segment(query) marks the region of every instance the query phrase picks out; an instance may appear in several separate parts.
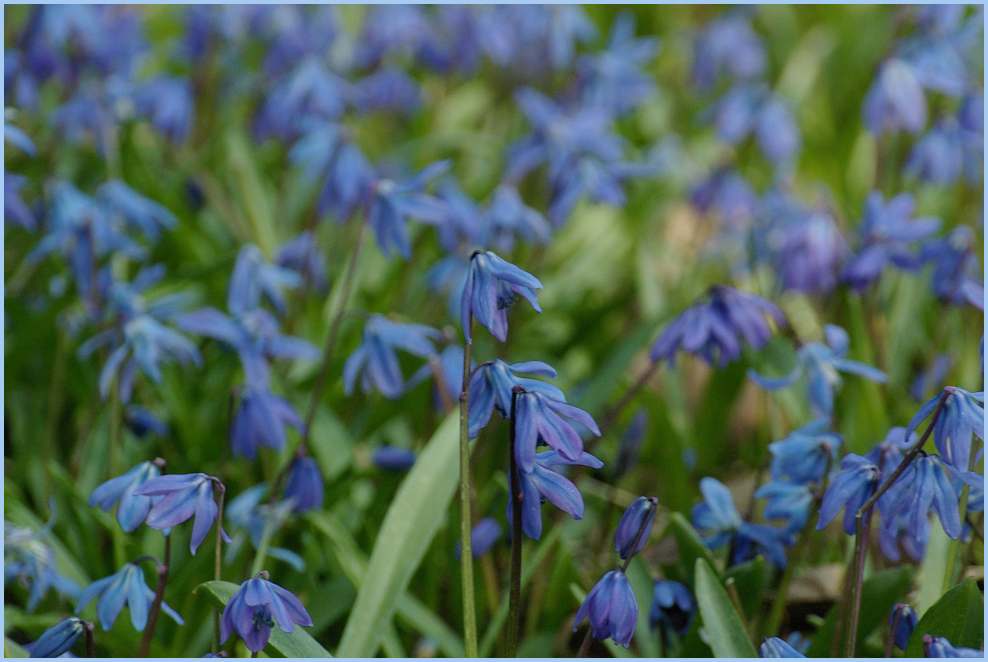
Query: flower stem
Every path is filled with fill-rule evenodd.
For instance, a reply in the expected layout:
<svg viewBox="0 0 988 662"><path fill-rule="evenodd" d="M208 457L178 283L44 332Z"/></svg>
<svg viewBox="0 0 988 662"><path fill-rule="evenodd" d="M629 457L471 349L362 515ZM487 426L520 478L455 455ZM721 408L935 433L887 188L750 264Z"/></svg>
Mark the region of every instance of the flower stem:
<svg viewBox="0 0 988 662"><path fill-rule="evenodd" d="M856 531L853 564L853 572L849 597L850 603L848 609L848 624L845 643L845 657L854 657L856 646L857 632L860 613L864 565L870 531L871 513L878 500L887 492L919 454L932 433L949 394L945 390L941 395L927 427L920 439L907 451L900 463L890 476L882 482L870 498L863 503L856 513Z"/></svg>
<svg viewBox="0 0 988 662"><path fill-rule="evenodd" d="M466 658L478 656L475 605L475 595L472 548L470 459L469 436L469 388L472 341L466 340L464 347L462 383L459 399L459 420L460 426L459 453L460 457L461 557L464 645ZM471 335L473 322L472 315L468 323L470 327L466 332Z"/></svg>
<svg viewBox="0 0 988 662"><path fill-rule="evenodd" d="M576 656L578 658L586 658L588 655L591 643L591 630L589 626L582 641L580 647Z"/></svg>
<svg viewBox="0 0 988 662"><path fill-rule="evenodd" d="M171 540L170 535L164 535L164 543L163 562L157 566L158 578L153 602L151 606L145 630L142 637L139 652L139 657L148 657L152 638L155 631L168 579L170 560Z"/></svg>
<svg viewBox="0 0 988 662"><path fill-rule="evenodd" d="M90 658L95 658L94 625L88 621L84 623L85 653L85 657Z"/></svg>
<svg viewBox="0 0 988 662"><path fill-rule="evenodd" d="M510 582L509 591L509 610L507 640L507 657L516 657L521 621L520 603L522 562L522 501L523 497L516 455L516 404L519 393L523 391L522 387L515 386L512 391L510 425L509 461L510 473L510 492L512 515Z"/></svg>
<svg viewBox="0 0 988 662"><path fill-rule="evenodd" d="M641 389L647 384L650 379L658 369L660 364L657 362L651 362L649 366L625 392L619 401L610 409L605 413L600 427L602 432L606 435L627 405L631 402Z"/></svg>
<svg viewBox="0 0 988 662"><path fill-rule="evenodd" d="M262 530L262 534L255 555L250 572L250 576L256 576L262 569L269 549L274 526L273 528L270 517L266 519Z"/></svg>
<svg viewBox="0 0 988 662"><path fill-rule="evenodd" d="M225 486L221 483L217 482L218 496L218 509L216 527L215 553L214 558L214 581L220 581L222 577L222 553L223 531L223 522L225 495ZM220 627L221 611L218 607L214 612L214 640L213 653L218 652L220 647Z"/></svg>

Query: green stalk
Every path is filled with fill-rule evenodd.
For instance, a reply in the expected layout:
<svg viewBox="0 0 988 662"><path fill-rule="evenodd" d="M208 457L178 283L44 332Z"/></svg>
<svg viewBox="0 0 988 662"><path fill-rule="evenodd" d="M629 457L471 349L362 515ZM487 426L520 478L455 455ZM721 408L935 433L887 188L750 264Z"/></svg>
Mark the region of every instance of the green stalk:
<svg viewBox="0 0 988 662"><path fill-rule="evenodd" d="M159 617L168 578L170 562L171 539L169 535L164 535L164 544L163 562L157 566L158 576L154 599L150 610L145 630L142 637L138 657L148 657L151 643Z"/></svg>
<svg viewBox="0 0 988 662"><path fill-rule="evenodd" d="M214 562L214 580L219 582L222 578L222 553L223 531L223 523L225 492L225 486L221 483L217 481L216 486L218 490L218 509L216 525L216 532ZM221 611L218 606L214 613L214 639L213 652L218 653L220 649L220 627Z"/></svg>
<svg viewBox="0 0 988 662"><path fill-rule="evenodd" d="M509 465L510 469L510 494L512 513L511 559L509 597L509 610L506 657L516 657L521 621L520 599L521 594L522 550L522 493L515 449L516 441L516 404L519 394L525 391L519 386L515 386L512 392L510 419Z"/></svg>
<svg viewBox="0 0 988 662"><path fill-rule="evenodd" d="M273 528L270 517L265 522L262 533L250 572L250 576L256 576L262 569L268 553L273 532Z"/></svg>
<svg viewBox="0 0 988 662"><path fill-rule="evenodd" d="M466 657L478 657L475 605L475 594L471 537L472 530L471 519L471 484L470 480L469 411L468 392L469 388L472 341L466 340L464 347L462 382L459 404L460 437L459 442L460 466L460 490L461 524L460 528L464 645ZM471 315L465 334L472 336L473 319Z"/></svg>

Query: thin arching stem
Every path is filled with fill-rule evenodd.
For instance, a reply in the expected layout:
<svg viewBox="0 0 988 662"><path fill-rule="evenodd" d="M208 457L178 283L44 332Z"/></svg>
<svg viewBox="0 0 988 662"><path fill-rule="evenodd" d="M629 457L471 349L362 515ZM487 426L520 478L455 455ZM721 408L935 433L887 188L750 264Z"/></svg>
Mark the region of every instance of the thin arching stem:
<svg viewBox="0 0 988 662"><path fill-rule="evenodd" d="M148 657L151 643L155 631L161 608L168 579L170 562L171 540L170 535L164 535L164 543L163 562L157 566L157 583L153 602L149 612L148 619L139 650L139 657Z"/></svg>
<svg viewBox="0 0 988 662"><path fill-rule="evenodd" d="M459 432L461 525L460 530L464 645L466 657L474 657L478 655L472 546L470 458L469 437L469 388L472 341L468 339L464 343L462 382L459 398ZM465 333L466 338L472 337L473 320L471 315Z"/></svg>

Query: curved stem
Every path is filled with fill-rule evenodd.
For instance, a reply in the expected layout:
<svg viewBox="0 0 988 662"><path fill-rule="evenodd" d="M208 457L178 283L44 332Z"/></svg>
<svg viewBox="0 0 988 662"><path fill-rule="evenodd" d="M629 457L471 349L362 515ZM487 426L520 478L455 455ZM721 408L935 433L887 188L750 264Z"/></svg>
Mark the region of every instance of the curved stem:
<svg viewBox="0 0 988 662"><path fill-rule="evenodd" d="M582 641L576 657L579 658L586 658L589 652L590 647L591 643L591 629L588 625L588 628Z"/></svg>
<svg viewBox="0 0 988 662"><path fill-rule="evenodd" d="M214 581L220 581L222 577L222 553L223 531L223 522L225 495L225 487L220 483L216 483L219 491L218 498L218 509L216 527L215 553L214 558ZM213 653L218 652L220 647L220 627L221 611L218 607L214 612L214 640Z"/></svg>
<svg viewBox="0 0 988 662"><path fill-rule="evenodd" d="M95 658L94 624L85 621L84 627L85 647L85 657L90 658Z"/></svg>
<svg viewBox="0 0 988 662"><path fill-rule="evenodd" d="M158 576L154 599L151 606L145 630L142 637L139 652L139 657L148 657L151 643L160 613L163 598L167 583L170 563L171 540L170 535L164 535L164 542L163 563L159 564L157 568Z"/></svg>
<svg viewBox="0 0 988 662"><path fill-rule="evenodd" d="M606 435L608 431L617 420L620 415L625 408L643 388L658 369L660 364L657 362L651 362L649 366L625 392L619 401L605 413L600 428L602 432ZM591 445L597 438L590 441Z"/></svg>
<svg viewBox="0 0 988 662"><path fill-rule="evenodd" d="M516 404L519 393L524 390L516 385L512 391L510 420L509 466L510 470L510 492L512 515L511 560L509 598L509 614L507 640L507 657L516 657L518 641L521 624L520 596L521 590L522 550L522 503L523 495L516 455Z"/></svg>
<svg viewBox="0 0 988 662"><path fill-rule="evenodd" d="M478 655L476 623L472 548L470 459L469 436L469 389L472 342L467 340L464 346L462 381L461 392L459 398L459 414L460 496L461 518L460 535L464 641L465 655L470 658ZM471 329L465 330L471 336L473 322L472 315L468 323Z"/></svg>

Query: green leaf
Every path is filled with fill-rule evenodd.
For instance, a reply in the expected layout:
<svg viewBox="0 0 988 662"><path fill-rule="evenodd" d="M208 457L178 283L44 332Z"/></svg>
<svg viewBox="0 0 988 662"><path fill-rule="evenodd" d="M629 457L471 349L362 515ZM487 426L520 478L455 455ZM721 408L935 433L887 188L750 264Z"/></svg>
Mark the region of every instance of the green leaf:
<svg viewBox="0 0 988 662"><path fill-rule="evenodd" d="M752 620L761 615L760 611L762 603L762 597L768 585L771 575L769 567L762 556L758 556L750 561L730 568L725 574L725 580L730 578L734 580L741 605L747 617Z"/></svg>
<svg viewBox="0 0 988 662"><path fill-rule="evenodd" d="M701 558L697 558L695 568L695 579L694 586L700 615L715 657L748 657L753 658L758 656L740 617L734 608L719 578L709 563Z"/></svg>
<svg viewBox="0 0 988 662"><path fill-rule="evenodd" d="M705 560L712 569L716 567L713 557L697 532L681 513L675 512L670 515L668 530L673 534L676 541L679 555L679 563L683 580L688 583L694 578L694 569L699 558Z"/></svg>
<svg viewBox="0 0 988 662"><path fill-rule="evenodd" d="M925 554L917 575L917 587L915 604L918 614L921 618L943 595L943 586L948 560L948 556L951 550L951 542L940 526L931 526L929 540Z"/></svg>
<svg viewBox="0 0 988 662"><path fill-rule="evenodd" d="M5 637L4 646L4 658L29 658L31 654L20 645L10 639Z"/></svg>
<svg viewBox="0 0 988 662"><path fill-rule="evenodd" d="M923 636L927 634L946 638L956 647L980 648L983 640L983 598L974 579L967 579L943 595L921 618L911 637L906 655L910 657L923 657Z"/></svg>
<svg viewBox="0 0 988 662"><path fill-rule="evenodd" d="M654 583L643 560L639 556L630 564L626 573L630 584L636 596L638 604L643 606L651 604ZM661 656L657 640L651 627L648 608L639 608L635 639L642 657L656 658Z"/></svg>
<svg viewBox="0 0 988 662"><path fill-rule="evenodd" d="M265 650L277 653L282 657L293 658L321 658L332 657L330 653L317 642L310 634L300 627L295 628L288 634L275 626L271 632L271 637ZM194 592L203 589L222 606L226 604L239 588L236 584L229 582L212 580L199 585Z"/></svg>
<svg viewBox="0 0 988 662"><path fill-rule="evenodd" d="M910 589L912 573L912 568L901 567L877 572L864 581L862 588L862 599L857 641L862 644L876 627L886 622L888 615L895 603L901 601ZM837 604L831 609L814 638L808 653L808 657L829 657L838 622L838 618L842 616L842 604Z"/></svg>
<svg viewBox="0 0 988 662"><path fill-rule="evenodd" d="M455 413L448 416L436 432L399 488L381 525L364 580L360 586L354 606L343 633L338 652L340 657L368 657L374 655L380 642L381 631L380 624L389 622L397 606L395 598L403 593L437 532L448 516L450 503L458 483L458 417Z"/></svg>

